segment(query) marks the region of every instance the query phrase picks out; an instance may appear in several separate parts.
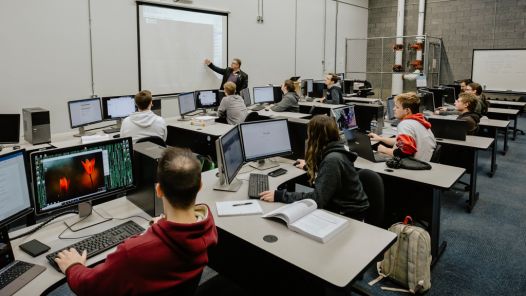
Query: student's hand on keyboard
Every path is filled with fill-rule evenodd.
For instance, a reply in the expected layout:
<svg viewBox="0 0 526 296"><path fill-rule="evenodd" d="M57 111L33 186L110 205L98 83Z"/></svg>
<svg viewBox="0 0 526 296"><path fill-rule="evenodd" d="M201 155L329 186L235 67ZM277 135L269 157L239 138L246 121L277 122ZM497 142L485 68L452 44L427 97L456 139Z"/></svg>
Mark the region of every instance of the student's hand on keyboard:
<svg viewBox="0 0 526 296"><path fill-rule="evenodd" d="M382 141L382 137L372 132L367 135L372 139L372 140L380 142Z"/></svg>
<svg viewBox="0 0 526 296"><path fill-rule="evenodd" d="M295 163L293 165L298 168L300 169L304 169L305 164L306 164L305 160L301 159L297 159Z"/></svg>
<svg viewBox="0 0 526 296"><path fill-rule="evenodd" d="M87 252L85 249L82 253L82 255L78 253L77 249L72 248L68 250L64 250L60 252L55 260L59 267L61 271L65 274L66 271L71 265L79 263L83 265L86 265L87 256Z"/></svg>
<svg viewBox="0 0 526 296"><path fill-rule="evenodd" d="M271 191L265 191L260 193L260 200L262 200L268 202L274 202L274 192L273 190Z"/></svg>

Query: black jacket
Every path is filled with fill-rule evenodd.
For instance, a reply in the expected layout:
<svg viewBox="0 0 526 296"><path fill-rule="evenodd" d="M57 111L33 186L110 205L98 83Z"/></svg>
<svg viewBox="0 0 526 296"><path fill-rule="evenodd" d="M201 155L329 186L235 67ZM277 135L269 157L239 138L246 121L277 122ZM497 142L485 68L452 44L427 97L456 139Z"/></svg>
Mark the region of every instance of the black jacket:
<svg viewBox="0 0 526 296"><path fill-rule="evenodd" d="M290 91L283 95L282 100L278 103L271 107L271 111L272 110L276 112L285 112L283 111L292 112L299 112L299 106L298 102L299 100L299 96L296 92L292 91Z"/></svg>
<svg viewBox="0 0 526 296"><path fill-rule="evenodd" d="M339 141L330 143L326 148L323 155L315 181L314 191L308 193L298 192L288 192L284 190L275 191L275 201L287 203L309 198L315 200L319 209L324 209L344 215L352 217L362 216L369 206L368 199L363 189L356 171L353 164L357 157L343 142Z"/></svg>
<svg viewBox="0 0 526 296"><path fill-rule="evenodd" d="M233 71L233 69L229 67L225 68L220 68L216 66L212 63L211 62L208 66L208 67L217 73L223 75L222 81L220 86L220 90L224 89L223 85L227 82L230 75ZM236 85L236 94L239 94L241 90L247 88L248 86L248 75L244 72L240 70L239 69L239 74L237 78Z"/></svg>
<svg viewBox="0 0 526 296"><path fill-rule="evenodd" d="M474 135L477 133L478 129L478 124L480 121L481 114L474 112L467 112L460 114L457 118L457 119L466 121L468 126L467 133L469 135Z"/></svg>
<svg viewBox="0 0 526 296"><path fill-rule="evenodd" d="M328 89L326 97L326 103L329 104L343 104L343 92L341 88L337 85L333 85L330 89Z"/></svg>

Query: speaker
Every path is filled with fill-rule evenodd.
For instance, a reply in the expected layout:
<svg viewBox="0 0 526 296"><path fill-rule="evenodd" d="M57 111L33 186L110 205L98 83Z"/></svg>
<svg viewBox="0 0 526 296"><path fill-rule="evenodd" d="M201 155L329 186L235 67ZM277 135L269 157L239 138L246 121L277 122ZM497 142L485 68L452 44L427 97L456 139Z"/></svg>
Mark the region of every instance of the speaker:
<svg viewBox="0 0 526 296"><path fill-rule="evenodd" d="M50 115L49 111L39 107L33 108L26 108L22 109L23 113L24 139L28 142L35 145L36 144L48 143L51 142L50 123Z"/></svg>

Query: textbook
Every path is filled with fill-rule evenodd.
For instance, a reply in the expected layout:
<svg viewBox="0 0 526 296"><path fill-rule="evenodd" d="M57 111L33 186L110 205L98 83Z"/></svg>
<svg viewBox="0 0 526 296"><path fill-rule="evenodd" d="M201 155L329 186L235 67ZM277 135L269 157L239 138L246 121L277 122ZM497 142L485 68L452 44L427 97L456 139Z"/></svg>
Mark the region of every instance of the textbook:
<svg viewBox="0 0 526 296"><path fill-rule="evenodd" d="M324 243L328 241L349 224L347 219L323 210L319 210L315 201L311 199L304 199L281 207L262 216L264 218L279 218L286 222L288 228L313 239L320 242Z"/></svg>

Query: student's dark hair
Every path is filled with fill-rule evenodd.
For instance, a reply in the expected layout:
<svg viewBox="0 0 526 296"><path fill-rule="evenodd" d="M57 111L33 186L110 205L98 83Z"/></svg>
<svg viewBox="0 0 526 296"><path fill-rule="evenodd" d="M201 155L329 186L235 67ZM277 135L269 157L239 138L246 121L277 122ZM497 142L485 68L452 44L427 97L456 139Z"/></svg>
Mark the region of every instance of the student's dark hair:
<svg viewBox="0 0 526 296"><path fill-rule="evenodd" d="M407 93L403 93L396 96L395 97L395 101L399 102L402 106L405 110L405 108L409 108L413 114L419 113L420 99L415 92L409 92Z"/></svg>
<svg viewBox="0 0 526 296"><path fill-rule="evenodd" d="M329 73L328 75L330 76L331 81L333 81L335 83L339 81L340 80L339 76L333 73Z"/></svg>
<svg viewBox="0 0 526 296"><path fill-rule="evenodd" d="M482 93L482 86L480 84L473 82L471 84L470 82L468 86L473 90L475 90L477 96L480 96Z"/></svg>
<svg viewBox="0 0 526 296"><path fill-rule="evenodd" d="M148 90L143 90L141 91L135 95L135 103L137 106L139 110L146 110L151 103L152 101L152 95L150 91Z"/></svg>
<svg viewBox="0 0 526 296"><path fill-rule="evenodd" d="M340 140L339 131L335 119L327 116L328 115L316 115L308 122L308 137L307 141L306 162L307 168L309 175L309 182L313 184L320 163L321 163L324 151L327 145L332 142Z"/></svg>
<svg viewBox="0 0 526 296"><path fill-rule="evenodd" d="M241 61L239 58L233 58L233 62L234 61L241 67L242 62Z"/></svg>
<svg viewBox="0 0 526 296"><path fill-rule="evenodd" d="M195 202L196 197L201 185L201 167L200 163L194 154L189 149L175 148L166 148L158 164L157 173L157 178L160 187L169 203L174 207L179 208L186 209L192 206Z"/></svg>
<svg viewBox="0 0 526 296"><path fill-rule="evenodd" d="M458 98L461 102L467 104L467 108L470 112L474 112L478 102L477 96L471 93L461 93Z"/></svg>
<svg viewBox="0 0 526 296"><path fill-rule="evenodd" d="M284 85L288 92L294 92L295 90L294 82L293 81L289 79L284 81Z"/></svg>
<svg viewBox="0 0 526 296"><path fill-rule="evenodd" d="M236 92L236 88L237 88L236 84L230 81L228 81L223 85L224 89L226 95L232 95Z"/></svg>
<svg viewBox="0 0 526 296"><path fill-rule="evenodd" d="M460 83L463 83L467 85L471 83L473 83L472 79L468 78L466 79L464 79L460 80Z"/></svg>

